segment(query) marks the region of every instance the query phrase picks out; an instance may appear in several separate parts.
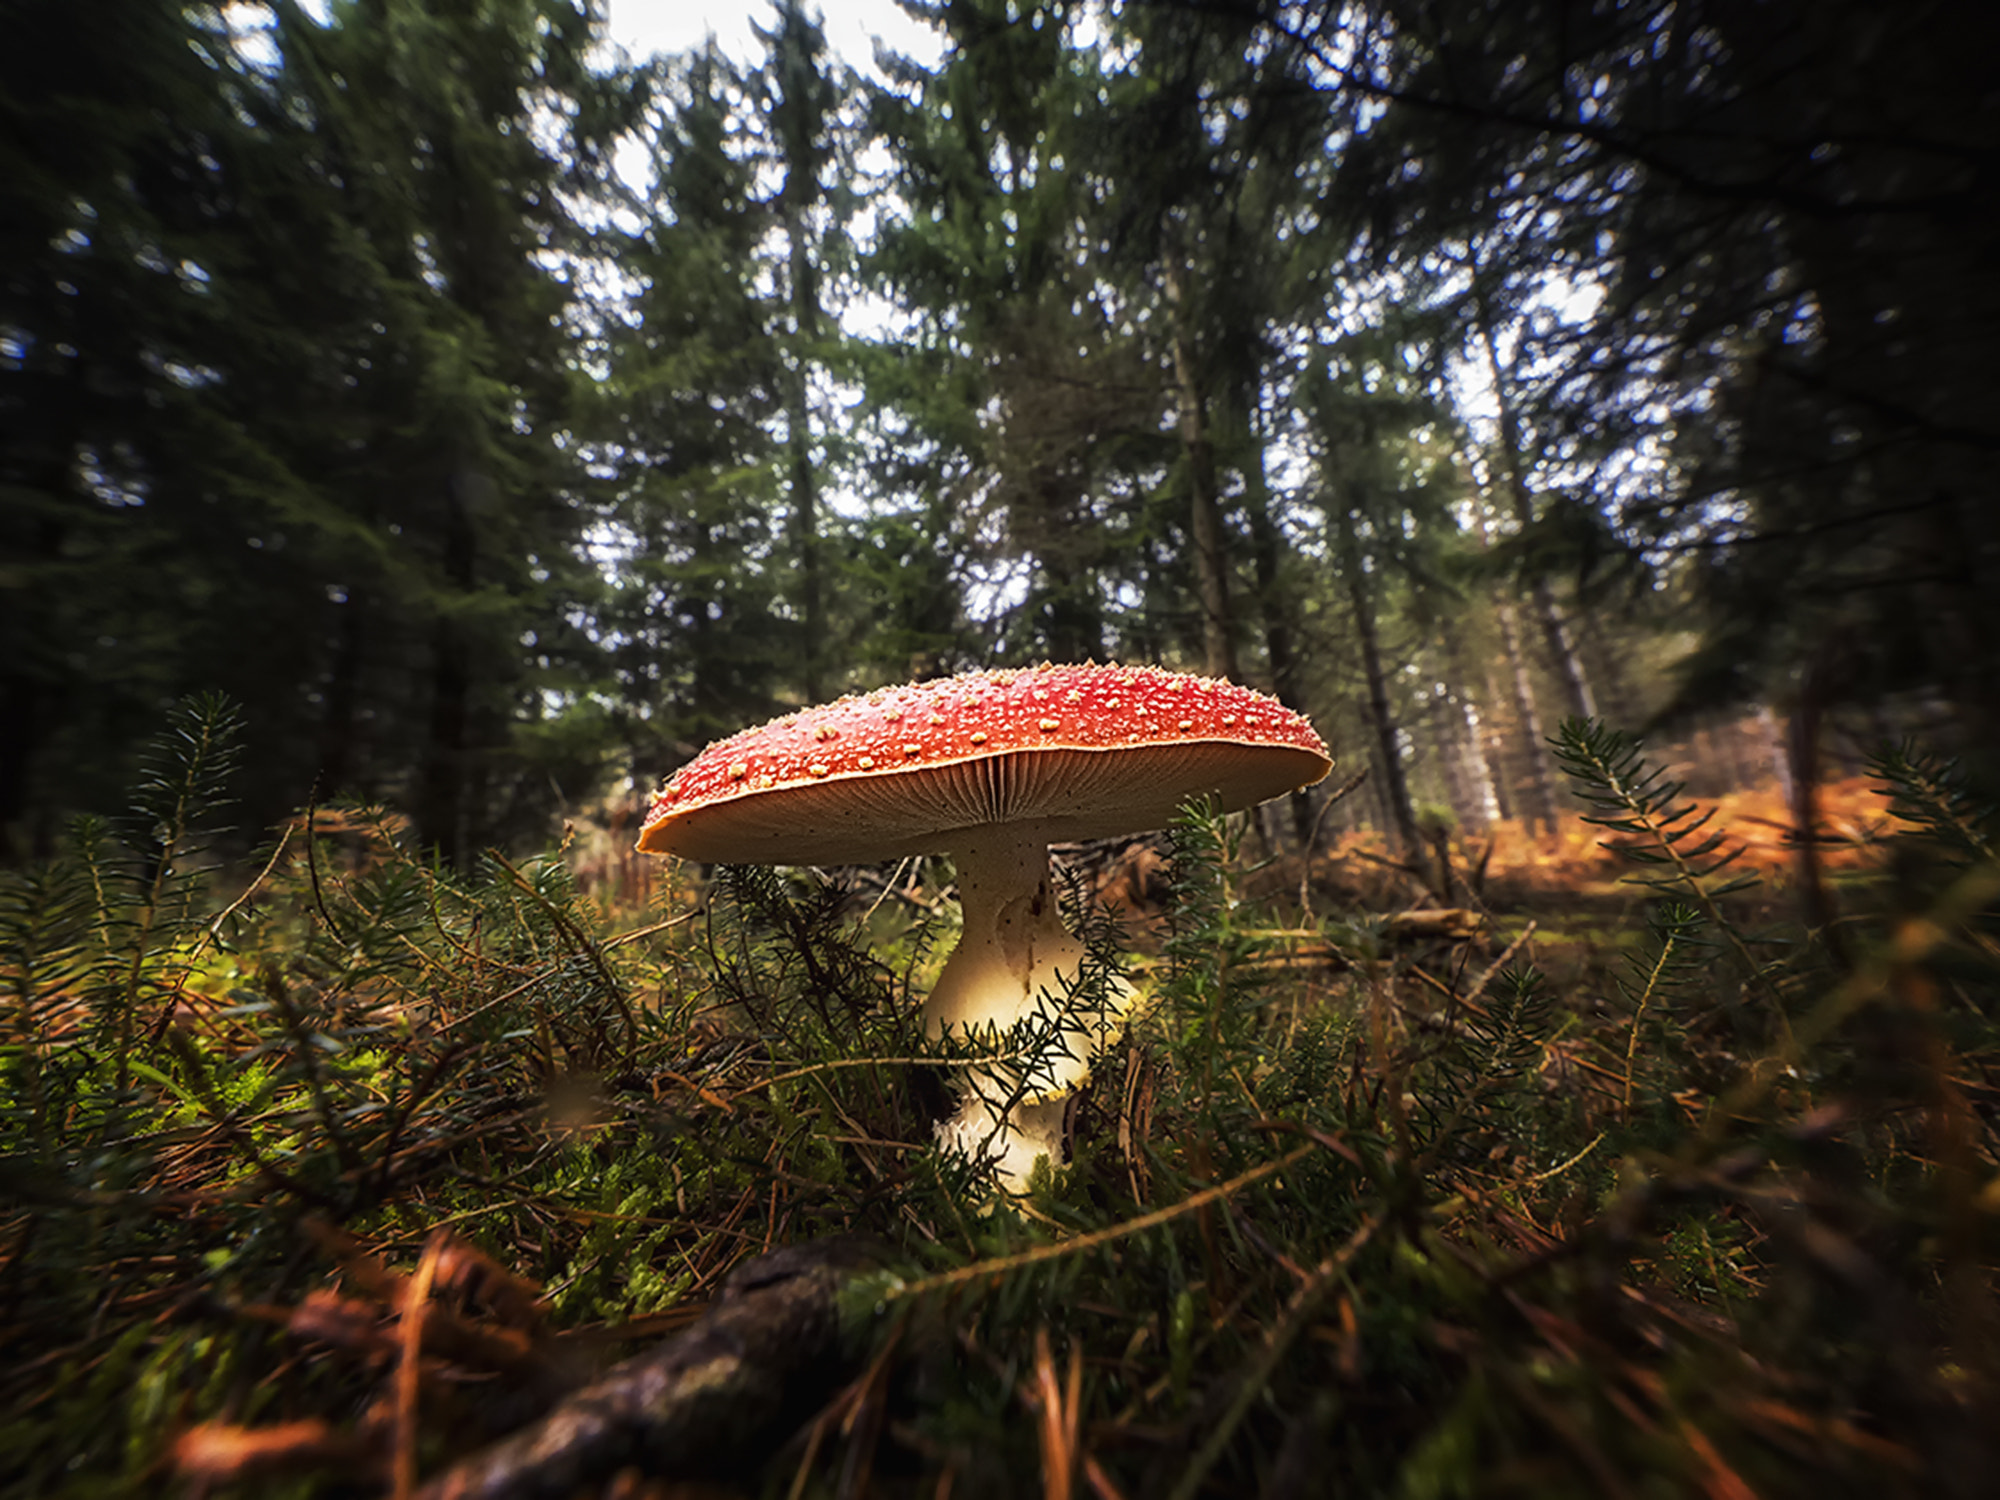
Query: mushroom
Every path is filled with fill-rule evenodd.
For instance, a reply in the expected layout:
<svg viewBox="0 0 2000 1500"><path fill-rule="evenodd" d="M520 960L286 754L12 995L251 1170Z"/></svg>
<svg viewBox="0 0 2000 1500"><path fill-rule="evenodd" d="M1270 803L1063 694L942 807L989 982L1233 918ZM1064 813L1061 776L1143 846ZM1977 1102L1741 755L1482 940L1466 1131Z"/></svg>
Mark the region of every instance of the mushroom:
<svg viewBox="0 0 2000 1500"><path fill-rule="evenodd" d="M957 871L964 930L923 1010L925 1035L987 1041L1038 1015L1047 1024L1029 1033L1049 1037L1035 1056L963 1069L959 1113L938 1128L944 1146L996 1166L1002 1184L1021 1192L1040 1155L1061 1162L1064 1106L1116 1032L1131 991L1118 981L1110 1005L1122 1013L1084 1022L1059 1010L1085 959L1084 947L1064 928L1049 880L1048 844L1159 828L1192 796L1212 794L1231 812L1320 780L1332 769L1326 748L1307 720L1266 695L1223 681L1153 669L1089 664L975 673L881 690L794 713L710 746L670 777L651 806L637 848L714 863L816 864L874 863L919 854L948 853Z"/></svg>

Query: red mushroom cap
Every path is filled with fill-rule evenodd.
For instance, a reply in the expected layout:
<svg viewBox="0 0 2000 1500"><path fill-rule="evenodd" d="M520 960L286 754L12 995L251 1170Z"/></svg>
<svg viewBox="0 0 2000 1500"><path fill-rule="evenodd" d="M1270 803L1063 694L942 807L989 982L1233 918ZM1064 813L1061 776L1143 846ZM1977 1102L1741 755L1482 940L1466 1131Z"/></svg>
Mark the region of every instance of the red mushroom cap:
<svg viewBox="0 0 2000 1500"><path fill-rule="evenodd" d="M711 745L669 778L650 810L637 847L709 862L827 864L872 862L950 850L959 831L997 824L1034 824L1044 842L1109 836L1163 826L1187 797L1212 792L1232 811L1322 779L1332 767L1326 748L1307 720L1266 695L1223 681L1141 667L1069 665L971 674L880 690L794 713Z"/></svg>

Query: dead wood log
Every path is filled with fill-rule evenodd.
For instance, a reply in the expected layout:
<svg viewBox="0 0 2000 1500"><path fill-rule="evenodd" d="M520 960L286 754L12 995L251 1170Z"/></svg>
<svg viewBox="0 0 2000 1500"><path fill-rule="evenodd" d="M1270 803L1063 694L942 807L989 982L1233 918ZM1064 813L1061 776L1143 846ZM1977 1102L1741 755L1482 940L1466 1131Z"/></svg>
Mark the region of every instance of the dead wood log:
<svg viewBox="0 0 2000 1500"><path fill-rule="evenodd" d="M1486 925L1486 920L1479 912L1461 908L1409 910L1391 915L1382 923L1385 936L1398 941L1441 940L1454 942L1467 941L1479 935Z"/></svg>
<svg viewBox="0 0 2000 1500"><path fill-rule="evenodd" d="M842 1292L882 1264L878 1248L856 1239L832 1239L791 1246L747 1262L732 1273L699 1322L673 1339L612 1369L529 1426L448 1469L418 1491L422 1500L554 1500L634 1466L651 1477L695 1478L754 1468L745 1458L768 1457L775 1441L819 1407L858 1369L862 1350L841 1323Z"/></svg>

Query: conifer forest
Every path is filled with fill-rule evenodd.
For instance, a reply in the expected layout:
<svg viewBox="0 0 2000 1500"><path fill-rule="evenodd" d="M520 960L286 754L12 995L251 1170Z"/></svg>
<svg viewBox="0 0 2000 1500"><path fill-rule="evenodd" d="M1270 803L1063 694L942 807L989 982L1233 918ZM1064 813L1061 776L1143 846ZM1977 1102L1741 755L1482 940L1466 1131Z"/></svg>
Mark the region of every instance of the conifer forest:
<svg viewBox="0 0 2000 1500"><path fill-rule="evenodd" d="M750 0L756 45L636 55L612 42L601 0L0 0L0 1497L599 1497L1760 1499L2000 1495L2000 139L2000 7L1978 0L896 0L934 47L845 57L812 0ZM1058 759L1087 763L1094 791L1038 783ZM902 807L938 781L980 813Z"/></svg>

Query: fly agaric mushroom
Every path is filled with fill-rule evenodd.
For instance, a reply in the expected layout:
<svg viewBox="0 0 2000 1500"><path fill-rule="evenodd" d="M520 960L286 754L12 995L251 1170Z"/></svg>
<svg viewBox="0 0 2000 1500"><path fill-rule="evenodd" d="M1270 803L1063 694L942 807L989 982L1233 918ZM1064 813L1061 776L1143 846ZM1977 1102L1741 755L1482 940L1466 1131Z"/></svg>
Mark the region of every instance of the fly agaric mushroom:
<svg viewBox="0 0 2000 1500"><path fill-rule="evenodd" d="M1230 812L1322 780L1332 761L1310 723L1274 699L1227 682L1159 670L1089 664L977 673L890 688L794 713L710 746L670 777L648 813L637 848L713 863L836 865L945 852L957 868L963 932L923 1010L927 1037L1001 1035L1037 1013L1047 1019L1084 962L1084 948L1062 924L1049 879L1048 844L1161 828L1189 797L1211 793ZM961 1111L938 1129L945 1146L996 1165L1002 1182L1019 1192L1042 1154L1060 1163L1064 1104L1116 1031L1115 1017L1080 1029L1069 1016L1039 1055L1008 1066L982 1064L961 1074Z"/></svg>

